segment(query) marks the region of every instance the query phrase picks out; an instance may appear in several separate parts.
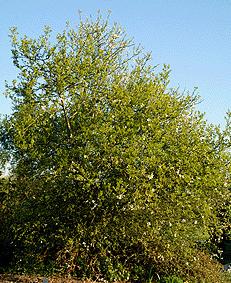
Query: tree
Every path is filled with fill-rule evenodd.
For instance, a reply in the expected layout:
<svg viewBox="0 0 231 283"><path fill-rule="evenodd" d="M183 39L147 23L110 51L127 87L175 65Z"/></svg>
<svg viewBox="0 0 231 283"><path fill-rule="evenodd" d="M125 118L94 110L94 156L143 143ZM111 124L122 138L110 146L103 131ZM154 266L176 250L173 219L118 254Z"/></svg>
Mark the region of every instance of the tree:
<svg viewBox="0 0 231 283"><path fill-rule="evenodd" d="M13 188L7 204L11 211L8 237L12 238L13 262L20 270L30 267L34 270L42 270L50 265L60 271L90 277L102 277L110 280L146 278L160 274L176 274L186 278L200 278L204 276L200 263L207 253L198 252L200 243L211 240L212 235L218 235L226 222L219 217L225 202L229 204L230 196L228 185L230 179L229 124L223 134L219 128L208 125L201 114L194 109L199 99L196 94L181 94L178 89L168 88L170 68L165 65L159 73L150 64L150 54L144 54L126 35L118 25L111 26L99 16L96 20L81 20L77 30L69 26L52 41L50 28L45 28L43 35L36 39L25 37L20 39L15 28L11 33L13 62L19 71L17 79L7 86L7 92L13 103L13 113L1 121L1 149L11 162ZM212 282L214 274L208 270L207 278Z"/></svg>

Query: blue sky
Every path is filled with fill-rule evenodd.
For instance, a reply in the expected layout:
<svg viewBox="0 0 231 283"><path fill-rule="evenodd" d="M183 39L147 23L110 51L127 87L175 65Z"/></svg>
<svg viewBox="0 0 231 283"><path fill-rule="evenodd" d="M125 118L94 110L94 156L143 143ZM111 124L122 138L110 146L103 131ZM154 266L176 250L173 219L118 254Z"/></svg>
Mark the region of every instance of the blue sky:
<svg viewBox="0 0 231 283"><path fill-rule="evenodd" d="M129 36L134 37L135 43L141 43L145 50L152 52L154 65L166 63L170 65L172 70L171 77L171 86L179 86L182 91L186 89L192 91L194 87L198 87L203 100L197 108L206 114L206 119L212 123L224 125L224 117L227 110L231 108L231 0L225 0L127 0L48 0L33 1L29 0L0 0L0 17L1 21L0 30L0 93L4 93L4 81L15 79L16 71L11 63L10 42L8 36L10 26L17 26L21 35L36 36L40 34L44 25L50 25L55 32L62 31L67 20L74 24L78 22L78 10L82 11L84 15L96 15L98 9L106 15L108 9L112 11L111 19L121 24L126 30ZM10 103L1 94L0 99L0 113L10 113Z"/></svg>

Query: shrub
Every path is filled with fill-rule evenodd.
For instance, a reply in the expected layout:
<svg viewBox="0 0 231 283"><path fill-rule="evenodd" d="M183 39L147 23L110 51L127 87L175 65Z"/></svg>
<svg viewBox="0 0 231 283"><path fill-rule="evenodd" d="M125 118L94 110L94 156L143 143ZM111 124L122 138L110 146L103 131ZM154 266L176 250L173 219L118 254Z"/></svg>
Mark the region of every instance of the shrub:
<svg viewBox="0 0 231 283"><path fill-rule="evenodd" d="M208 261L206 250L198 257L199 241L209 242L215 234L218 240L226 223L221 216L225 201L229 203L230 193L227 185L230 178L230 156L228 148L229 127L222 133L220 129L207 124L195 108L199 98L196 94L180 93L178 89L168 88L170 68L165 65L159 73L150 63L150 55L141 52L117 25L111 26L99 16L95 21L81 21L77 30L68 27L56 37L56 41L50 40L51 29L47 28L39 39L19 38L16 29L11 30L13 62L19 71L18 78L6 88L14 106L12 115L1 121L1 150L12 164L11 173L14 178L14 189L10 188L8 227L13 253L12 265L20 271L48 272L43 269L49 266L50 271L74 274L80 277L102 278L110 280L141 280L158 277L157 275L177 274L183 278L204 277L204 269L199 264Z"/></svg>

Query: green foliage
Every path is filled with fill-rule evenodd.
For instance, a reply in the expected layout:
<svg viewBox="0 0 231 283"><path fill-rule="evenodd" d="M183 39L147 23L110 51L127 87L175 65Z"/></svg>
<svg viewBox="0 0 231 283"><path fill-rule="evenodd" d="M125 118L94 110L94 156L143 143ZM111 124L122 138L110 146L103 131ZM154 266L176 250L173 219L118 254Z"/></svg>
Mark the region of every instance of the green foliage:
<svg viewBox="0 0 231 283"><path fill-rule="evenodd" d="M163 277L160 281L160 283L183 283L183 280L178 277L174 276L170 276L166 277Z"/></svg>
<svg viewBox="0 0 231 283"><path fill-rule="evenodd" d="M67 26L63 33L58 34L55 41L50 39L51 31L48 27L38 39L19 38L15 28L11 31L13 61L19 72L17 79L7 86L7 92L14 106L12 115L1 121L1 141L2 163L11 161L12 181L8 183L9 197L5 202L7 217L3 225L6 229L2 236L9 239L8 248L11 252L11 264L20 271L41 272L61 272L89 278L113 280L155 280L159 275L176 274L183 278L205 278L203 267L199 264L206 252L199 256L200 243L207 243L220 239L223 231L229 224L228 207L230 203L230 121L224 131L205 122L203 116L195 110L199 96L189 93L181 94L178 89L169 89L169 67L165 65L159 73L150 64L150 54L143 54L126 35L118 25L111 26L99 16L95 21L81 21L77 29Z"/></svg>

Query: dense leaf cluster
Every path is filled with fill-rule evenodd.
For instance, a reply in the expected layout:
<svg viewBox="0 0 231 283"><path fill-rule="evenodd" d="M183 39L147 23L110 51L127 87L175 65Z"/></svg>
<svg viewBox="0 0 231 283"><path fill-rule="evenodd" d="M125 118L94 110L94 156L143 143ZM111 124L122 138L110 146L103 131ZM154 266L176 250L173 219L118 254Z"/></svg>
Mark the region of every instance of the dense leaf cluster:
<svg viewBox="0 0 231 283"><path fill-rule="evenodd" d="M141 49L137 48L118 25L110 25L99 16L95 21L89 20L81 21L77 29L67 26L63 33L58 34L55 40L51 40L51 30L47 28L39 39L19 38L15 28L11 32L13 61L19 72L17 79L7 86L7 92L13 103L13 113L1 120L1 164L11 164L8 178L2 178L0 200L1 227L0 238L1 243L0 259L2 268L11 267L15 270L27 272L61 272L73 274L79 277L103 278L110 280L155 280L160 276L175 275L189 280L193 278L199 282L219 282L219 268L209 256L218 250L216 244L229 229L230 221L230 123L227 118L227 127L223 132L217 127L208 124L200 113L195 110L198 99L196 94L180 93L178 89L169 89L169 67L165 65L159 73L150 65L150 54L143 54Z"/></svg>

